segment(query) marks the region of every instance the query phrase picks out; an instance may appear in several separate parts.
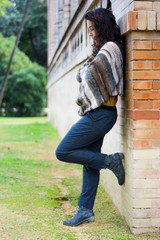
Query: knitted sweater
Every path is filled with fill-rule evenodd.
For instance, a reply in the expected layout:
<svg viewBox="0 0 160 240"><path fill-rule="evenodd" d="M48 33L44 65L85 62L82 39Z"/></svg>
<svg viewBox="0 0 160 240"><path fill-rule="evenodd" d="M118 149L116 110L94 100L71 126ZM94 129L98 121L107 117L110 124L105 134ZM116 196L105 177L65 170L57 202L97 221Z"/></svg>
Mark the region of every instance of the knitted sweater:
<svg viewBox="0 0 160 240"><path fill-rule="evenodd" d="M90 59L86 62L83 65L79 70L77 75L77 79L80 84L78 100L76 102L80 107L79 111L79 115L82 116L89 111L94 109L98 107L108 100L112 96L123 95L123 60L121 52L117 44L113 42L108 42L103 45L94 59Z"/></svg>

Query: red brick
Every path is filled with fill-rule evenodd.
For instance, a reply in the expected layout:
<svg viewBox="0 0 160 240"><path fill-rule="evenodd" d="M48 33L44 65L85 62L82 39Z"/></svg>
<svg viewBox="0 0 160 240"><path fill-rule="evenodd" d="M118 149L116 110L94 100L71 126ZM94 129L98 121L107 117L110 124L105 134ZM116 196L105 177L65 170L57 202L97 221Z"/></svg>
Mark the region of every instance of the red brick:
<svg viewBox="0 0 160 240"><path fill-rule="evenodd" d="M133 119L136 120L149 119L147 120L156 119L158 120L159 118L159 111L133 111Z"/></svg>
<svg viewBox="0 0 160 240"><path fill-rule="evenodd" d="M153 101L149 100L134 100L134 108L143 109L152 109L153 107Z"/></svg>
<svg viewBox="0 0 160 240"><path fill-rule="evenodd" d="M133 44L133 49L152 49L152 41L134 41Z"/></svg>
<svg viewBox="0 0 160 240"><path fill-rule="evenodd" d="M160 148L160 140L152 140L152 147L155 148ZM159 163L159 167L160 169L160 165Z"/></svg>
<svg viewBox="0 0 160 240"><path fill-rule="evenodd" d="M152 124L153 128L160 128L160 121L158 119L157 121L155 120L151 122L153 123Z"/></svg>
<svg viewBox="0 0 160 240"><path fill-rule="evenodd" d="M160 134L160 130L151 129L147 130L149 129L145 129L141 130L139 129L133 132L133 136L138 139L159 139Z"/></svg>
<svg viewBox="0 0 160 240"><path fill-rule="evenodd" d="M133 69L152 69L152 61L133 61ZM160 63L159 64L160 66Z"/></svg>
<svg viewBox="0 0 160 240"><path fill-rule="evenodd" d="M138 59L144 60L148 59L146 60L150 60L154 59L152 60L156 59L159 60L160 56L160 51L133 51L133 55L129 56L131 57L131 59L135 60L135 59L139 60Z"/></svg>
<svg viewBox="0 0 160 240"><path fill-rule="evenodd" d="M137 28L137 22L136 24L137 18L137 12L135 11L129 11L128 14L128 20L129 26L129 30L136 30Z"/></svg>
<svg viewBox="0 0 160 240"><path fill-rule="evenodd" d="M160 69L160 61L153 61L153 69Z"/></svg>
<svg viewBox="0 0 160 240"><path fill-rule="evenodd" d="M134 85L133 83L134 89L152 89L152 81L134 81Z"/></svg>
<svg viewBox="0 0 160 240"><path fill-rule="evenodd" d="M133 91L133 98L136 99L147 99L145 100L151 99L149 100L154 99L158 99L159 101L160 97L160 91L151 91L153 90L147 91L148 90L144 91Z"/></svg>
<svg viewBox="0 0 160 240"><path fill-rule="evenodd" d="M136 40L147 40L151 41L150 40L154 41L155 39L155 41L160 40L159 37L159 33L158 31L152 32L154 31L134 31L136 32L132 32L133 36L133 39Z"/></svg>
<svg viewBox="0 0 160 240"><path fill-rule="evenodd" d="M126 71L132 71L133 69L133 62L127 62L126 65Z"/></svg>
<svg viewBox="0 0 160 240"><path fill-rule="evenodd" d="M126 85L127 90L132 90L133 88L133 82L129 81L128 82L127 80Z"/></svg>
<svg viewBox="0 0 160 240"><path fill-rule="evenodd" d="M126 90L125 96L126 94L126 99L132 100L133 98L133 91L129 90Z"/></svg>
<svg viewBox="0 0 160 240"><path fill-rule="evenodd" d="M153 44L153 49L160 49L160 41L154 41Z"/></svg>
<svg viewBox="0 0 160 240"><path fill-rule="evenodd" d="M134 107L134 102L131 100L127 101L129 100L126 100L126 108L131 109L135 108Z"/></svg>
<svg viewBox="0 0 160 240"><path fill-rule="evenodd" d="M156 90L160 90L160 80L158 81L153 81L153 89Z"/></svg>
<svg viewBox="0 0 160 240"><path fill-rule="evenodd" d="M126 56L126 62L128 62L134 59L133 56L133 51L129 51Z"/></svg>
<svg viewBox="0 0 160 240"><path fill-rule="evenodd" d="M152 96L152 92L150 91L134 91L133 94L133 98L136 99L148 99L146 100L151 99L153 98L151 98Z"/></svg>
<svg viewBox="0 0 160 240"><path fill-rule="evenodd" d="M154 100L153 103L153 109L160 109L160 100Z"/></svg>
<svg viewBox="0 0 160 240"><path fill-rule="evenodd" d="M126 79L131 80L133 79L133 72L131 71L127 71L126 74Z"/></svg>
<svg viewBox="0 0 160 240"><path fill-rule="evenodd" d="M158 99L159 101L160 97L160 91L156 90L152 91L151 90L152 95L152 99Z"/></svg>
<svg viewBox="0 0 160 240"><path fill-rule="evenodd" d="M133 124L134 129L152 129L152 121L154 120L137 120L139 121L134 121Z"/></svg>
<svg viewBox="0 0 160 240"><path fill-rule="evenodd" d="M134 149L147 149L151 148L152 144L152 141L150 140L135 140L133 141Z"/></svg>
<svg viewBox="0 0 160 240"><path fill-rule="evenodd" d="M160 79L160 71L133 71L133 79Z"/></svg>

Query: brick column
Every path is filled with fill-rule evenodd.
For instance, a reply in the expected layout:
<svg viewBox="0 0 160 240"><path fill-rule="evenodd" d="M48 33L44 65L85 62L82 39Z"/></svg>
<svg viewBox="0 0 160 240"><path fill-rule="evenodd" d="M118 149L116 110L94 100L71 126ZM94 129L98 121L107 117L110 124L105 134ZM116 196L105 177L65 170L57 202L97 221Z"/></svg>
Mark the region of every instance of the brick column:
<svg viewBox="0 0 160 240"><path fill-rule="evenodd" d="M126 130L128 137L132 139L133 162L132 167L132 173L133 177L131 186L133 189L132 193L133 203L133 209L132 224L131 228L134 233L153 231L159 231L160 225L160 30L160 1L133 1L133 10L126 13L119 21L122 33L126 35L126 94L125 98L126 110ZM129 155L128 158L129 163Z"/></svg>

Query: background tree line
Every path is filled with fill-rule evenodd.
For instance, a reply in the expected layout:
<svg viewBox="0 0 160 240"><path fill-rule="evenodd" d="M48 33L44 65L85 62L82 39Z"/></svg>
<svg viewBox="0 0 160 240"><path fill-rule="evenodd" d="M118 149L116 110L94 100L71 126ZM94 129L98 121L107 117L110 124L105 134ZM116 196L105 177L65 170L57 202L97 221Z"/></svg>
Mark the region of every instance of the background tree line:
<svg viewBox="0 0 160 240"><path fill-rule="evenodd" d="M2 104L1 111L1 115L10 116L35 116L40 115L46 104L46 86L47 46L47 0L32 0L29 7L27 16L21 38L19 44L19 49L17 49L8 79L7 85ZM9 59L19 28L22 18L26 1L22 0L4 0L4 5L1 0L2 7L5 5L4 15L1 10L0 23L0 87L3 80ZM9 6L5 6L6 3Z"/></svg>

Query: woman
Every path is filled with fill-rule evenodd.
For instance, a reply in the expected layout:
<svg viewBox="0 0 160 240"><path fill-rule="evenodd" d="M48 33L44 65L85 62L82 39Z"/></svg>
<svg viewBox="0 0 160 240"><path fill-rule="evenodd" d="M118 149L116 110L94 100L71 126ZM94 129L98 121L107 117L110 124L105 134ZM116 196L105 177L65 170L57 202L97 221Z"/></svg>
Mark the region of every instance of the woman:
<svg viewBox="0 0 160 240"><path fill-rule="evenodd" d="M86 13L85 18L87 21L87 26L89 31L89 35L93 40L93 45L92 57L78 70L77 79L80 84L80 92L76 103L80 106L79 113L82 117L76 124L75 123L56 149L56 155L59 160L72 163L83 164L83 180L82 191L78 203L78 208L75 214L71 219L63 221L63 224L71 226L76 226L84 222L90 222L94 221L93 207L99 182L99 174L101 169L110 169L116 176L120 185L124 184L124 169L122 161L125 156L121 153L117 153L110 155L100 153L104 135L109 132L116 122L117 116L116 104L118 95L123 95L123 61L121 49L122 49L122 40L121 40L119 28L111 11L103 8L97 8Z"/></svg>

